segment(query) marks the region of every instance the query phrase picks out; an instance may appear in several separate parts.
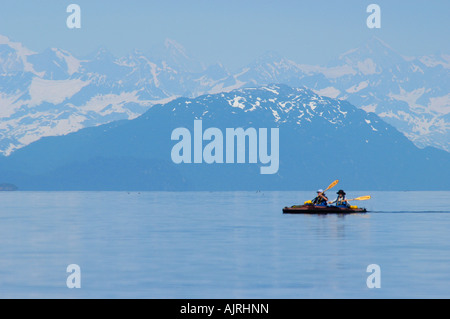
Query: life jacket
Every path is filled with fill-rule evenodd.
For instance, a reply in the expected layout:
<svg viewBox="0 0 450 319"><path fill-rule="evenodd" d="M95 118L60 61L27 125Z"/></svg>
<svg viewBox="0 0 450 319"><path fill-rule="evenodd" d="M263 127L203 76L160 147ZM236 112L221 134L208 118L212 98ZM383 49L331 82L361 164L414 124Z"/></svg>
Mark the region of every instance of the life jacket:
<svg viewBox="0 0 450 319"><path fill-rule="evenodd" d="M345 202L345 196L341 197L341 198L338 196L335 202L336 204L336 206L347 207L349 206L348 202Z"/></svg>
<svg viewBox="0 0 450 319"><path fill-rule="evenodd" d="M312 203L315 205L326 205L326 200L318 196L316 197L312 200ZM322 195L326 197L327 196L323 193Z"/></svg>

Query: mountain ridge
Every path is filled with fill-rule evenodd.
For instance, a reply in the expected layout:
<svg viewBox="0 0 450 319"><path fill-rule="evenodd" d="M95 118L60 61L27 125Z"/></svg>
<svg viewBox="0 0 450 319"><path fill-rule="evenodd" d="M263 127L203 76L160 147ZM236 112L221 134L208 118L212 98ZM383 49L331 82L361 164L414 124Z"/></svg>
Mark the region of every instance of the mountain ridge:
<svg viewBox="0 0 450 319"><path fill-rule="evenodd" d="M405 58L379 39L373 38L359 48L347 52L325 66L311 66L299 64L272 52L264 54L236 72L230 72L220 63L207 67L191 58L181 45L171 40L166 41L159 56L152 57L137 50L132 51L127 56L116 58L108 50L101 48L89 58L78 59L65 50L53 48L40 53L29 50L22 44L1 36L0 44L0 153L6 155L44 136L63 135L86 127L98 125L121 119L132 119L140 115L153 105L169 101L181 96L194 97L209 93L227 92L239 88L281 83L296 87L306 86L320 95L347 100L367 112L374 112L398 129L419 147L431 146L450 151L450 123L448 119L450 112L450 59L446 55L411 58Z"/></svg>
<svg viewBox="0 0 450 319"><path fill-rule="evenodd" d="M24 190L285 190L308 189L319 183L325 184L332 176L341 179L346 188L386 190L450 189L449 172L439 168L450 160L450 154L433 148L419 149L400 132L373 113L367 113L345 101L320 96L308 89L273 84L269 86L237 89L226 93L208 94L193 98L179 98L165 104L158 104L150 108L147 112L133 120L124 120L96 127L86 128L65 136L44 138L0 160L0 176ZM171 149L177 143L170 138L173 130L182 126L192 131L195 119L202 119L204 129L214 127L224 132L228 128L280 128L279 151L279 171L272 175L263 175L259 173L260 164L175 164L171 158Z"/></svg>

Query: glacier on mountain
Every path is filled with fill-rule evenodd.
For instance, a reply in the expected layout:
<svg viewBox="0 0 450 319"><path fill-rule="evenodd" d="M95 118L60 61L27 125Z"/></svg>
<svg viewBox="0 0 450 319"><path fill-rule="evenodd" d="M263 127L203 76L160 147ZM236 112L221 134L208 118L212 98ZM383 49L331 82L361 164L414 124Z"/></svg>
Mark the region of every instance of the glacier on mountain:
<svg viewBox="0 0 450 319"><path fill-rule="evenodd" d="M326 65L310 66L293 62L273 52L267 53L235 72L229 72L220 62L208 67L192 58L181 45L172 40L166 40L163 46L147 55L137 50L124 57L117 58L103 48L86 58L78 59L65 50L51 48L39 54L4 36L0 36L0 153L6 155L44 136L67 134L83 127L95 126L117 120L135 118L156 104L170 101L178 97L196 97L201 95L232 91L240 88L261 86L270 91L272 83L282 83L295 87L308 87L319 95L345 100L368 112L374 112L399 130L419 147L432 146L450 151L450 55L443 54L418 57L404 57L379 39L373 38L358 48L346 52ZM240 100L233 100L232 105L242 107ZM281 120L283 111L276 111ZM252 107L259 107L255 100Z"/></svg>

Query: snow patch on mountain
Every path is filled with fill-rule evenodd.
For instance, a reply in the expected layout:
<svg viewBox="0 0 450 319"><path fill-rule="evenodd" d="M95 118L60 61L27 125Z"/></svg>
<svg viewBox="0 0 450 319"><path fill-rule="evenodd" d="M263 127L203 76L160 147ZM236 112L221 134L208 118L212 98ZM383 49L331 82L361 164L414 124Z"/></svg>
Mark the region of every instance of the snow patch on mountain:
<svg viewBox="0 0 450 319"><path fill-rule="evenodd" d="M346 90L346 92L351 93L355 93L364 89L368 87L369 83L367 80L365 81L363 81L356 85L354 85Z"/></svg>
<svg viewBox="0 0 450 319"><path fill-rule="evenodd" d="M32 82L29 88L29 93L31 98L27 103L29 107L33 107L41 104L44 102L48 102L54 104L58 104L63 102L77 93L85 86L89 85L90 81L83 81L79 79L69 80L46 80L35 77Z"/></svg>
<svg viewBox="0 0 450 319"><path fill-rule="evenodd" d="M273 115L275 119L275 122L278 122L280 119L281 118L277 111L272 109L272 111L271 109Z"/></svg>
<svg viewBox="0 0 450 319"><path fill-rule="evenodd" d="M0 47L3 45L12 48L15 52L16 57L22 64L25 72L30 72L39 76L43 76L45 72L36 72L32 64L28 62L28 61L27 57L36 54L36 52L32 51L25 47L20 43L11 41L8 37L1 35L0 36ZM0 60L0 64L2 64L6 62Z"/></svg>
<svg viewBox="0 0 450 319"><path fill-rule="evenodd" d="M450 112L450 92L449 94L439 97L432 97L429 99L428 108L432 111L442 114L449 114Z"/></svg>
<svg viewBox="0 0 450 319"><path fill-rule="evenodd" d="M216 85L210 90L208 90L207 94L214 94L223 92L228 93L234 90L241 88L245 85L245 82L244 82L237 80L236 80L234 84L226 86L222 83Z"/></svg>
<svg viewBox="0 0 450 319"><path fill-rule="evenodd" d="M137 95L138 91L134 91L132 92L123 92L119 94L107 94L101 95L99 94L93 97L85 104L79 107L86 115L89 112L94 112L103 116L110 115L116 113L125 113L128 119L132 119L142 114L134 112L128 109L123 106L128 103L142 103ZM146 102L147 105L150 105L150 102Z"/></svg>
<svg viewBox="0 0 450 319"><path fill-rule="evenodd" d="M375 113L377 106L377 104L368 104L370 105L365 105L361 106L361 110L362 109L368 113L373 112L371 113Z"/></svg>
<svg viewBox="0 0 450 319"><path fill-rule="evenodd" d="M7 118L13 115L20 107L21 106L16 103L20 96L21 95L10 95L0 92L0 119L5 118Z"/></svg>
<svg viewBox="0 0 450 319"><path fill-rule="evenodd" d="M446 54L442 54L439 56L434 55L428 56L424 56L419 59L420 61L428 67L432 67L433 68L439 66L441 66L447 69L450 69L450 55Z"/></svg>
<svg viewBox="0 0 450 319"><path fill-rule="evenodd" d="M357 63L358 71L365 75L369 75L376 74L377 72L377 66L375 62L372 59L368 58L363 61L358 61Z"/></svg>
<svg viewBox="0 0 450 319"><path fill-rule="evenodd" d="M55 52L56 56L62 60L66 62L67 67L67 71L69 75L73 75L75 73L79 72L79 71L81 67L81 61L74 57L68 52L60 49L52 48L52 51Z"/></svg>
<svg viewBox="0 0 450 319"><path fill-rule="evenodd" d="M245 104L243 103L247 100L243 97L239 96L235 96L232 100L228 100L229 105L235 108L245 109Z"/></svg>
<svg viewBox="0 0 450 319"><path fill-rule="evenodd" d="M402 88L400 88L400 90L399 94L390 93L388 96L392 99L393 99L406 102L409 105L415 109L419 108L423 108L424 107L418 104L417 105L417 100L426 92L426 88L422 88L416 89L409 92Z"/></svg>
<svg viewBox="0 0 450 319"><path fill-rule="evenodd" d="M268 91L275 94L275 95L279 95L279 92L276 90L269 87L263 87L260 89Z"/></svg>
<svg viewBox="0 0 450 319"><path fill-rule="evenodd" d="M83 115L72 114L68 118L64 118L57 121L48 120L48 126L39 126L37 125L33 126L29 126L30 132L29 134L25 134L20 138L18 140L21 144L26 145L38 140L44 136L55 136L64 135L73 132L77 131L83 127L82 122L86 119Z"/></svg>
<svg viewBox="0 0 450 319"><path fill-rule="evenodd" d="M341 93L342 92L334 87L327 87L319 90L314 90L315 93L319 95L328 97L333 98L337 98Z"/></svg>

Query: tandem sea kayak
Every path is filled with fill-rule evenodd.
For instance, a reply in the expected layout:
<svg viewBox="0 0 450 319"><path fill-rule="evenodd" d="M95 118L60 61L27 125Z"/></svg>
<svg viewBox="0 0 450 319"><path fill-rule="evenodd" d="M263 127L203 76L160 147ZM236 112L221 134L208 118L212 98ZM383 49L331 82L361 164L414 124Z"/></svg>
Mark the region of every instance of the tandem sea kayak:
<svg viewBox="0 0 450 319"><path fill-rule="evenodd" d="M319 206L308 204L310 205L296 205L289 207L283 207L283 214L343 214L362 213L366 213L367 211L365 208L351 207L350 208L333 206Z"/></svg>

